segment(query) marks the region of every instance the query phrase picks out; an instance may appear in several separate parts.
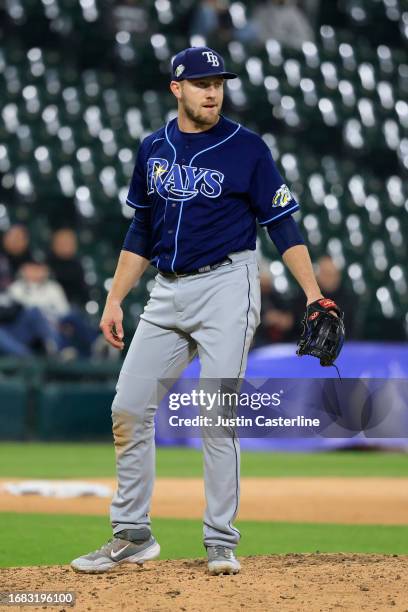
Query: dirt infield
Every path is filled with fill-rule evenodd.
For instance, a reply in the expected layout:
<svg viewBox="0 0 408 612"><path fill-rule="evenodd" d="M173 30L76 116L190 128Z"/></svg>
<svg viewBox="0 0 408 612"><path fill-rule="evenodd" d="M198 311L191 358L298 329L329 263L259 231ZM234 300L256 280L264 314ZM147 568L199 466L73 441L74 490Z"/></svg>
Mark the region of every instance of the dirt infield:
<svg viewBox="0 0 408 612"><path fill-rule="evenodd" d="M243 567L241 575L214 577L207 575L205 560L153 561L140 568L125 564L104 575L79 575L66 566L55 566L5 569L1 571L1 589L72 591L76 592L76 605L72 608L62 605L51 608L63 611L118 611L171 612L176 611L197 612L224 611L233 612L248 610L263 612L267 610L283 612L326 612L330 611L353 612L359 610L408 612L408 556L396 556L344 554L292 554L272 556L248 557L242 559ZM49 608L31 606L17 609L36 611ZM0 610L9 611L10 607L0 606Z"/></svg>
<svg viewBox="0 0 408 612"><path fill-rule="evenodd" d="M241 520L251 520L361 524L382 524L387 525L408 524L408 479L402 478L243 478L241 484L241 502L239 516ZM202 518L204 503L202 479L188 478L183 479L167 478L157 479L154 493L152 511L153 517L180 518ZM0 491L0 507L0 511L60 513L109 515L109 498L84 497L67 499L61 499L32 495L16 496ZM113 479L89 479L89 482L107 484L114 490L116 485ZM0 490L3 484L10 481L15 482L23 479L2 479L0 483Z"/></svg>
<svg viewBox="0 0 408 612"><path fill-rule="evenodd" d="M350 554L291 554L242 558L243 569L239 576L212 577L207 574L205 559L152 561L141 568L125 564L104 575L82 575L74 572L67 566L57 566L2 569L0 573L0 591L31 590L73 591L76 595L76 605L72 608L65 604L44 608L40 606L16 607L20 610L101 611L172 612L176 610L189 612L236 611L247 609L262 612L269 610L282 612L375 611L394 610L398 612L408 612L408 556L397 556ZM240 519L359 524L408 524L408 478L243 478ZM201 518L204 507L203 484L201 479L181 479L170 478L156 480L152 512L153 517ZM110 499L91 497L60 499L35 495L16 496L3 492L0 496L0 511L37 512L108 515ZM113 479L90 479L86 482L109 485L114 491L116 484ZM24 479L0 479L0 489L6 483ZM0 610L6 612L12 608L0 605Z"/></svg>

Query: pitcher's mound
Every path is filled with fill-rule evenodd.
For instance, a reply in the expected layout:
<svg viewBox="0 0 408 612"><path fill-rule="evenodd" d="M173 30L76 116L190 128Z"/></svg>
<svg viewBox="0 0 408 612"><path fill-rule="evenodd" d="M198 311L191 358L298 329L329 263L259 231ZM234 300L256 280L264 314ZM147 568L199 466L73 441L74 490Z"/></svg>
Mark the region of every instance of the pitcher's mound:
<svg viewBox="0 0 408 612"><path fill-rule="evenodd" d="M267 610L316 612L334 610L356 612L355 610L408 612L408 556L363 555L357 554L290 554L272 556L242 557L242 571L240 575L212 577L207 574L205 560L167 560L149 562L142 568L127 564L119 566L105 575L84 575L73 572L68 566L51 566L1 569L1 591L68 591L76 593L76 604L74 608L64 604L44 608L40 605L26 608L31 611L46 609L85 611L113 611L172 612L176 610L189 612L240 611L255 610L261 612ZM11 609L0 606L1 611Z"/></svg>

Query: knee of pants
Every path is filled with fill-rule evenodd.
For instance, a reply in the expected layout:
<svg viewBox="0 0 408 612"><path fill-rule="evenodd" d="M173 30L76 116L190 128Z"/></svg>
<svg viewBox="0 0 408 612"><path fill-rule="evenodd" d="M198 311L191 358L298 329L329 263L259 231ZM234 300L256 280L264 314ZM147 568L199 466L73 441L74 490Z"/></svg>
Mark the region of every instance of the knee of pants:
<svg viewBox="0 0 408 612"><path fill-rule="evenodd" d="M120 455L124 453L130 446L147 441L154 437L154 413L145 415L141 420L140 414L135 414L119 408L112 406L112 429L116 453Z"/></svg>
<svg viewBox="0 0 408 612"><path fill-rule="evenodd" d="M125 421L131 424L135 427L141 426L146 427L153 424L156 410L156 406L151 404L133 403L130 406L128 402L124 402L118 393L117 393L113 401L111 409L112 417L113 422L120 421Z"/></svg>

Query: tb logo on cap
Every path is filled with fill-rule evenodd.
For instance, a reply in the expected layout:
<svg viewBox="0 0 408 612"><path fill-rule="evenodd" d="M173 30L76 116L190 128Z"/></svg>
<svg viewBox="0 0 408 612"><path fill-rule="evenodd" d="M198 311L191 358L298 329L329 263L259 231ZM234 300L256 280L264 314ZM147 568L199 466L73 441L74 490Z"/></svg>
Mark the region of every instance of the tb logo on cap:
<svg viewBox="0 0 408 612"><path fill-rule="evenodd" d="M218 57L212 52L210 51L205 51L201 53L203 54L202 55L206 56L207 59L207 63L211 63L213 67L218 67L220 64Z"/></svg>

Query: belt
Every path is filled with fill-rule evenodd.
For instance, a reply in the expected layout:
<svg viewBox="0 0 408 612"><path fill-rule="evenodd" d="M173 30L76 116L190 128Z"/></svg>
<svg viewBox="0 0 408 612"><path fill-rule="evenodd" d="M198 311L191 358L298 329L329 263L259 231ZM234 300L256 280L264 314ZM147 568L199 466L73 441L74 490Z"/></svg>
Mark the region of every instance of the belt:
<svg viewBox="0 0 408 612"><path fill-rule="evenodd" d="M167 278L179 278L183 277L192 276L205 273L216 269L223 265L228 263L232 263L232 259L228 257L218 263L201 267L199 269L189 272L184 273L159 271L161 275Z"/></svg>

